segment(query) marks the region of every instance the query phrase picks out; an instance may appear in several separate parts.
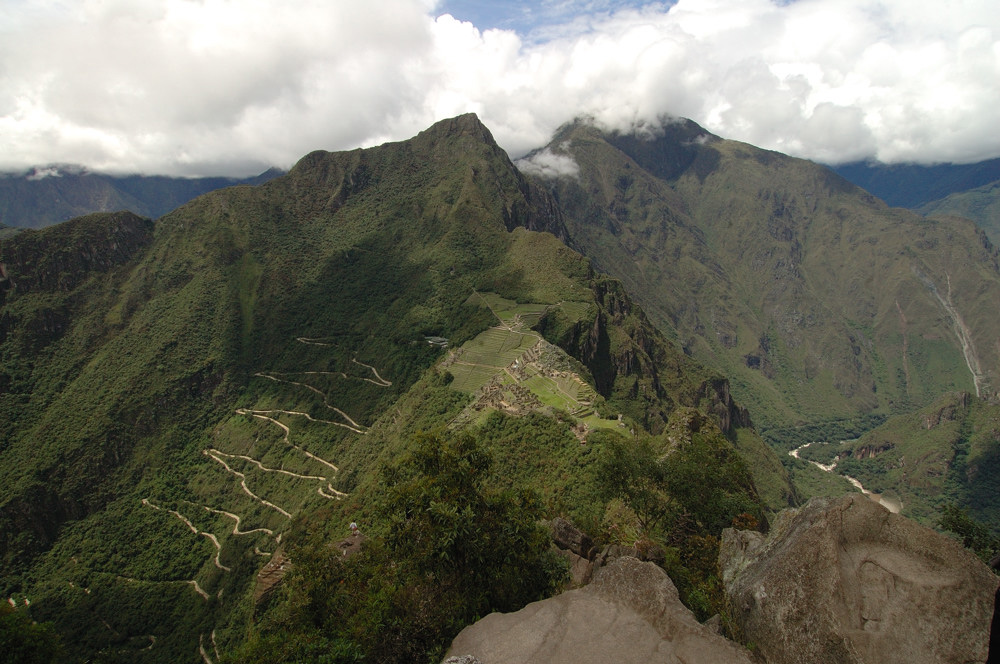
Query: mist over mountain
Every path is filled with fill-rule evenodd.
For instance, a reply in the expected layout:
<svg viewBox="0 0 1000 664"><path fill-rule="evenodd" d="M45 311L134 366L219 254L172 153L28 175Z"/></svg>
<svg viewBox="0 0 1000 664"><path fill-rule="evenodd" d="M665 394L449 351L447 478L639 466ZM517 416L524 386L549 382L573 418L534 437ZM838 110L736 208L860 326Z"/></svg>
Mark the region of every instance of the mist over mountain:
<svg viewBox="0 0 1000 664"><path fill-rule="evenodd" d="M288 172L260 184L214 189L155 219L128 211L100 212L0 239L0 584L11 614L49 623L69 662L439 661L458 629L493 611L511 612L566 587L569 570L540 523L568 519L580 529L573 566L623 552L657 562L698 620L731 615L717 560L723 528L764 529L811 495L843 492L846 481L785 454L810 427L843 429L924 413L945 392L963 393L971 433L951 426L937 467L949 482L901 506L928 522L947 498L997 528L995 505L980 506L1000 440L989 405L1000 385L1000 257L970 221L928 219L887 205L822 166L715 136L689 120L672 120L624 134L577 122L562 127L547 146L514 165L476 115L440 121L409 140L345 152L312 151ZM875 469L862 479L889 493L901 478ZM875 444L864 463L899 462ZM139 201L142 180L115 189ZM31 181L55 187L67 174Z"/></svg>

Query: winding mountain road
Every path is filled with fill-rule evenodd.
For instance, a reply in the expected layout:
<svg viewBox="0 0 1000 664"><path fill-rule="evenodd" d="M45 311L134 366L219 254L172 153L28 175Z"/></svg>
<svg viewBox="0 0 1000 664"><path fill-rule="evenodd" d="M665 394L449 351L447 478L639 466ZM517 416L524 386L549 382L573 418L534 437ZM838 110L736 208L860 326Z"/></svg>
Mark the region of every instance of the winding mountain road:
<svg viewBox="0 0 1000 664"><path fill-rule="evenodd" d="M268 507L273 509L289 519L292 519L292 514L286 510L258 496L249 489L246 482L246 475L238 471L234 470L218 455L213 453L214 450L206 449L201 452L221 464L225 469L228 472L239 478L242 489L252 499Z"/></svg>
<svg viewBox="0 0 1000 664"><path fill-rule="evenodd" d="M201 506L207 511L225 516L234 520L235 524L230 534L237 536L242 536L261 532L273 537L274 532L270 529L261 527L246 531L240 531L239 526L241 522L241 517L233 513L205 506Z"/></svg>
<svg viewBox="0 0 1000 664"><path fill-rule="evenodd" d="M319 389L306 383L279 378L274 373L258 372L254 376L262 377L277 382L287 383L305 388L317 394L322 398L324 406L340 415L348 424L332 421L315 419L305 413L295 413L306 417L311 420L343 427L361 435L367 434L367 429L363 427L343 411L337 407L329 403L325 393Z"/></svg>
<svg viewBox="0 0 1000 664"><path fill-rule="evenodd" d="M231 568L224 565L220 562L221 549L221 545L217 538L214 534L204 531L200 531L186 516L175 510L166 510L154 504L146 498L142 498L142 503L156 510L165 511L173 515L182 521L194 534L203 536L210 540L216 549L216 554L213 560L216 567L224 571L231 572Z"/></svg>

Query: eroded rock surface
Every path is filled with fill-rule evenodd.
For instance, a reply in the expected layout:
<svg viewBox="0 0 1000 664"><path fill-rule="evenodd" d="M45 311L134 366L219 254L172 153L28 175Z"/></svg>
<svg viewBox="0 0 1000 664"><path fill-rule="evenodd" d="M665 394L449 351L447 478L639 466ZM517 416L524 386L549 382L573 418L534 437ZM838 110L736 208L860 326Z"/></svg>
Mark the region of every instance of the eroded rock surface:
<svg viewBox="0 0 1000 664"><path fill-rule="evenodd" d="M473 655L483 664L510 664L536 662L555 664L657 663L710 664L751 664L748 652L698 623L691 612L680 603L676 588L664 572L654 564L627 557L621 558L600 569L590 585L530 605L515 613L490 615L463 630L453 643L448 655Z"/></svg>
<svg viewBox="0 0 1000 664"><path fill-rule="evenodd" d="M834 499L813 499L800 510L787 510L780 515L766 538L758 533L728 529L724 533L719 561L731 602L733 620L740 626L747 643L753 643L769 664L816 663L865 664L986 661L997 579L985 564L954 541L908 519L892 513L860 494Z"/></svg>

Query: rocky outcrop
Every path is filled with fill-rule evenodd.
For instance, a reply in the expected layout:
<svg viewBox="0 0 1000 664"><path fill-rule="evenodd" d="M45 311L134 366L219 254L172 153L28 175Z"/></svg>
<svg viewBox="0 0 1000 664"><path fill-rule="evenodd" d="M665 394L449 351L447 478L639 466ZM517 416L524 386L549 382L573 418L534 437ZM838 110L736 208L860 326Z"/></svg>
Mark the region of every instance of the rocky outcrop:
<svg viewBox="0 0 1000 664"><path fill-rule="evenodd" d="M966 392L961 392L953 395L938 410L925 414L923 422L923 429L930 430L941 424L941 422L950 422L955 420L958 416L959 411L967 408L969 404L970 394Z"/></svg>
<svg viewBox="0 0 1000 664"><path fill-rule="evenodd" d="M548 341L558 346L585 365L593 377L596 391L607 398L616 390L634 404L635 410L631 415L655 432L659 432L676 404L661 384L661 372L679 367L684 361L676 357L668 357L669 344L632 302L620 282L592 273L591 286L595 306L586 315L571 321L564 319L555 307L544 316L535 327Z"/></svg>
<svg viewBox="0 0 1000 664"><path fill-rule="evenodd" d="M508 664L518 662L545 662L551 664L657 663L710 664L750 664L751 660L747 651L697 622L692 613L681 604L675 587L663 570L653 564L633 558L620 558L598 572L595 581L586 587L531 604L520 611L508 614L492 614L463 630L455 639L449 652L451 656L472 655L483 664Z"/></svg>
<svg viewBox="0 0 1000 664"><path fill-rule="evenodd" d="M591 582L596 570L609 565L621 558L633 558L662 565L664 561L664 550L657 545L628 547L614 544L607 544L600 548L596 547L588 535L568 521L559 516L548 523L555 551L568 562L570 579L568 588L578 588Z"/></svg>
<svg viewBox="0 0 1000 664"><path fill-rule="evenodd" d="M735 622L748 643L753 642L768 664L819 663L858 664L946 662L985 662L997 578L979 559L952 540L903 517L891 513L862 495L850 495L835 499L812 499L803 509L782 511L767 538L757 532L725 530L719 559Z"/></svg>
<svg viewBox="0 0 1000 664"><path fill-rule="evenodd" d="M593 543L589 536L570 522L560 517L555 517L549 525L553 540L558 548L568 550L581 557L588 558L592 556Z"/></svg>
<svg viewBox="0 0 1000 664"><path fill-rule="evenodd" d="M846 450L843 454L843 456L861 460L874 458L883 453L892 450L895 446L891 441L882 441L878 443L872 443L860 446L852 450Z"/></svg>
<svg viewBox="0 0 1000 664"><path fill-rule="evenodd" d="M571 587L578 587L589 583L593 575L594 565L592 559L594 552L593 542L588 535L568 521L560 517L556 517L548 524L556 551L566 559L569 568L570 582Z"/></svg>
<svg viewBox="0 0 1000 664"><path fill-rule="evenodd" d="M731 395L729 381L721 376L716 378L704 381L698 391L702 398L707 400L710 405L709 409L722 431L728 434L737 428L753 428L753 423L748 410L735 402Z"/></svg>
<svg viewBox="0 0 1000 664"><path fill-rule="evenodd" d="M285 554L283 549L277 549L268 562L258 572L255 584L253 599L255 607L268 599L277 587L281 585L287 572L291 569L292 564L290 559Z"/></svg>

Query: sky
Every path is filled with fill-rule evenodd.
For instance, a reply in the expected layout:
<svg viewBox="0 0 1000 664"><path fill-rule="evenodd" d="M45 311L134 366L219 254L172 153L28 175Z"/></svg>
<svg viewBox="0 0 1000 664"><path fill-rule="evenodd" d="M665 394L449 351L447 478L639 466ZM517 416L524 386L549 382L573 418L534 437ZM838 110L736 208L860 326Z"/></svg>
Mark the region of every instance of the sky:
<svg viewBox="0 0 1000 664"><path fill-rule="evenodd" d="M312 149L343 150L406 139L441 119L475 111L513 159L545 144L560 124L587 116L606 128L624 130L670 116L690 118L717 135L829 164L871 159L885 162L966 163L1000 156L1000 11L995 0L681 0L666 2L579 0L0 0L0 171L15 171L56 163L81 164L94 171L181 175L251 175L272 166L287 168Z"/></svg>

